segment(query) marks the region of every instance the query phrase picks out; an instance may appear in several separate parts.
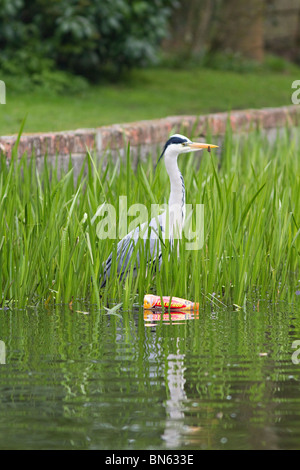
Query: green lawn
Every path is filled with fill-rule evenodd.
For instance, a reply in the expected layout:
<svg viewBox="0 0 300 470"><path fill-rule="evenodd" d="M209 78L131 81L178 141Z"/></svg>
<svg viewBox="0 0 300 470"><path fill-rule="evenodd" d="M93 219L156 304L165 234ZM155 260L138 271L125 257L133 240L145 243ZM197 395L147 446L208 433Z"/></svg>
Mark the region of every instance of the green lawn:
<svg viewBox="0 0 300 470"><path fill-rule="evenodd" d="M115 123L127 122L144 119L151 119L180 114L197 114L243 108L287 105L291 104L292 82L300 77L300 68L294 67L288 72L275 72L241 73L195 68L187 70L160 68L133 71L129 79L122 83L93 86L82 94L57 96L44 93L15 94L10 91L9 82L6 82L6 105L0 105L0 136L18 132L21 122L27 113L25 132L54 131L98 126Z"/></svg>

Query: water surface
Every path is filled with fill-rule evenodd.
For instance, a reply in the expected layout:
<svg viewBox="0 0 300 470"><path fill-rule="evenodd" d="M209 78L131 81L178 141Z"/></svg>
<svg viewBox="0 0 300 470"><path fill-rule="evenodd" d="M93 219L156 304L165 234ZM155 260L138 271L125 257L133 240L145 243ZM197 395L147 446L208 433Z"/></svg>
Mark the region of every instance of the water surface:
<svg viewBox="0 0 300 470"><path fill-rule="evenodd" d="M144 315L144 311L124 312L119 310L117 316L99 312L92 306L74 306L72 312L66 305L52 309L0 310L0 388L0 449L7 449L175 449L300 449L300 366L293 342L300 339L300 309L299 300L295 305L271 304L249 305L246 312L208 308L199 312L199 318L183 317L158 321L158 317Z"/></svg>

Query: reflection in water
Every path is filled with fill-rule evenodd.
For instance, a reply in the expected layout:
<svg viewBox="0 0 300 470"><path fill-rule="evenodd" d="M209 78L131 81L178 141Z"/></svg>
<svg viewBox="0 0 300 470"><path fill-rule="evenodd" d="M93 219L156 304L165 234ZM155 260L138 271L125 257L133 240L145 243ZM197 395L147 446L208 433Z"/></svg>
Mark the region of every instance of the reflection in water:
<svg viewBox="0 0 300 470"><path fill-rule="evenodd" d="M186 368L184 365L185 355L180 353L179 346L180 338L176 337L176 354L170 353L167 357L167 383L168 389L166 405L166 419L164 432L161 437L165 442L167 448L174 449L182 445L183 436L188 433L188 428L184 422L184 403L187 399L186 393L184 387L186 381L184 375ZM169 313L154 313L144 309L144 316L145 326L154 326L162 320L164 324L181 324L188 320L192 320L199 317L199 312L173 311Z"/></svg>
<svg viewBox="0 0 300 470"><path fill-rule="evenodd" d="M157 313L144 311L145 326L157 327L151 331L157 331L158 325L170 325L170 337L177 342L172 351L165 351L165 371L167 394L165 405L166 418L161 436L167 448L172 449L189 447L194 448L222 448L281 449L278 427L286 433L284 424L285 416L278 420L282 412L283 405L288 399L283 402L277 398L279 392L284 387L293 389L295 380L300 381L299 367L292 370L299 376L289 373L293 362L288 359L285 364L283 359L288 351L288 333L283 334L278 317L271 326L267 323L265 329L260 330L260 326L267 318L259 315L259 323L255 324L252 317L242 314L224 317L220 323L218 316L210 312L209 320L214 346L207 356L203 355L200 363L199 356L192 354L183 347L181 329L172 329L173 325L204 325L186 321L195 319L195 314L183 312ZM239 348L239 342L232 342L231 326L241 332L244 341L243 348ZM264 352L266 336L270 339L269 348L274 350L274 359L270 357L271 352ZM198 342L197 349L205 348L205 335L201 329L202 342ZM274 337L278 337L285 346L277 348ZM294 420L299 423L299 411L298 406L294 411L297 416ZM290 443L295 442L296 435L292 431L290 437ZM191 387L197 376L195 390ZM277 375L283 366L284 373ZM227 344L231 345L232 349L229 353ZM251 329L247 324L251 318ZM278 322L278 332L274 334ZM163 337L163 329L158 334ZM223 377L230 377L229 382Z"/></svg>
<svg viewBox="0 0 300 470"><path fill-rule="evenodd" d="M169 390L169 396L166 402L166 425L162 437L166 442L166 446L171 449L180 446L184 429L184 420L183 401L187 399L184 387L185 383L184 372L185 371L184 362L185 355L179 354L179 350L177 354L169 354L167 360L167 382ZM179 339L177 338L177 344Z"/></svg>
<svg viewBox="0 0 300 470"><path fill-rule="evenodd" d="M75 305L73 311L63 307L48 311L38 310L0 312L1 359L6 365L0 368L0 449L127 449L298 449L300 440L300 412L299 399L300 365L292 361L293 342L300 339L300 309L272 307L268 304L259 311L220 311L216 314L207 309L199 311L199 320L190 312L181 313L133 312L120 311L117 315L98 311L90 305ZM89 316L79 313L89 311Z"/></svg>
<svg viewBox="0 0 300 470"><path fill-rule="evenodd" d="M144 316L145 326L153 326L157 323L152 322L158 322L162 320L164 323L171 322L172 324L185 322L187 320L192 320L199 317L199 312L194 312L178 311L172 311L166 313L158 312L153 312L148 310L144 310Z"/></svg>

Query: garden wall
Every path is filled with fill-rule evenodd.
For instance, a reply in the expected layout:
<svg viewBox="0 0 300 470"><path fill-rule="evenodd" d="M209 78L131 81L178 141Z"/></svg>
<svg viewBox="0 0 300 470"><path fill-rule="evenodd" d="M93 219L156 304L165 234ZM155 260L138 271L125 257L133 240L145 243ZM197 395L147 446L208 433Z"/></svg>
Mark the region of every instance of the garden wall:
<svg viewBox="0 0 300 470"><path fill-rule="evenodd" d="M246 132L259 126L271 135L275 130L287 126L291 128L300 125L300 105L282 107L245 110L210 114L198 116L174 116L161 119L136 122L124 124L118 124L89 129L81 129L69 131L27 134L22 135L19 143L18 152L19 156L26 152L30 155L34 152L38 164L47 153L49 161L54 160L58 157L60 166L67 168L70 154L75 170L80 167L88 149L96 153L99 158L109 150L113 158L123 156L129 141L133 160L137 161L138 154L142 158L150 151L154 152L156 157L156 149L164 144L170 134L178 132L191 136L196 136L198 140L205 139L208 133L212 136L212 143L218 143L225 134L226 128L229 122L235 133ZM10 159L17 135L0 137L0 148Z"/></svg>

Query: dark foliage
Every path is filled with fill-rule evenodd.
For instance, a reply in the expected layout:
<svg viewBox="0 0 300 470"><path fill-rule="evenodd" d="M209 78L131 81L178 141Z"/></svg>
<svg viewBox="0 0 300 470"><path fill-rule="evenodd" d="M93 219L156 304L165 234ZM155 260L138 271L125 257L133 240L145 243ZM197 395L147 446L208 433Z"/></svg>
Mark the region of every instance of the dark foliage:
<svg viewBox="0 0 300 470"><path fill-rule="evenodd" d="M117 77L125 69L135 66L142 66L155 62L158 45L167 32L167 21L171 12L171 7L177 4L176 0L154 0L150 1L134 0L0 0L0 70L6 74L21 77L21 86L24 87L28 78L28 85L53 79L60 86L71 77L56 70L64 71L84 77L91 81L97 81L103 76Z"/></svg>

